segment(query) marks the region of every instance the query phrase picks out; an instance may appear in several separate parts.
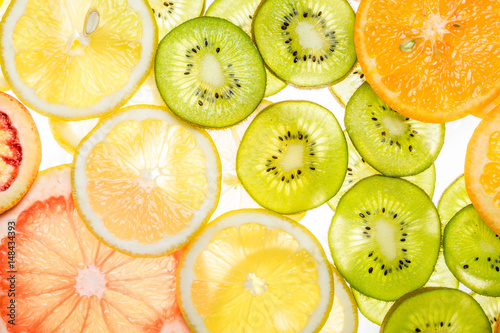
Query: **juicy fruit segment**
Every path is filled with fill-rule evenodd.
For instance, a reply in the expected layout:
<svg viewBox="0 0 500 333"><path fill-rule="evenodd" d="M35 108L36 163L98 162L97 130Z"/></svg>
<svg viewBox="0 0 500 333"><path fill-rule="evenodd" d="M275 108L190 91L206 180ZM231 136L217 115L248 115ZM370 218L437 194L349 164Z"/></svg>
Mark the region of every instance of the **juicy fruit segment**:
<svg viewBox="0 0 500 333"><path fill-rule="evenodd" d="M159 40L160 40L175 27L184 22L190 19L200 16L204 10L205 0L148 0L149 4L150 5L158 27Z"/></svg>
<svg viewBox="0 0 500 333"><path fill-rule="evenodd" d="M263 3L257 13L253 23L254 39L265 62L271 71L284 80L296 86L312 87L327 85L343 77L354 65L356 58L353 39L354 13L349 4L343 0L316 0L312 1L294 0L271 0Z"/></svg>
<svg viewBox="0 0 500 333"><path fill-rule="evenodd" d="M0 89L1 91L5 91L10 89L8 82L6 80L2 70L0 68ZM5 12L11 1L12 0L2 0L0 6L0 18L3 18Z"/></svg>
<svg viewBox="0 0 500 333"><path fill-rule="evenodd" d="M381 98L392 108L412 119L430 122L445 122L457 119L478 111L497 96L500 90L500 49L496 39L498 33L496 25L500 18L500 13L490 10L497 4L493 0L468 0L459 2L452 0L438 2L429 0L402 1L370 0L361 3L357 12L355 32L355 40L358 59L367 80ZM480 41L486 47L478 49L476 43Z"/></svg>
<svg viewBox="0 0 500 333"><path fill-rule="evenodd" d="M19 202L24 195L28 190L36 177L41 160L41 145L40 138L35 123L28 110L18 101L13 97L0 91L0 213L4 212Z"/></svg>
<svg viewBox="0 0 500 333"><path fill-rule="evenodd" d="M78 209L88 227L101 241L118 250L136 256L157 256L171 252L183 246L200 226L207 221L216 206L220 189L220 163L213 143L205 132L192 128L176 119L164 109L151 106L138 106L128 108L102 121L81 144L76 153L73 175L75 190L75 200Z"/></svg>
<svg viewBox="0 0 500 333"><path fill-rule="evenodd" d="M329 89L330 91L340 104L345 107L352 96L357 89L366 81L363 73L359 64L357 61L353 68L346 77L330 86Z"/></svg>
<svg viewBox="0 0 500 333"><path fill-rule="evenodd" d="M485 296L475 293L471 293L472 297L479 303L487 316L491 325L492 330L494 331L496 326L498 325L497 318L500 314L500 297L493 297Z"/></svg>
<svg viewBox="0 0 500 333"><path fill-rule="evenodd" d="M319 242L304 228L290 219L261 210L241 210L226 214L207 226L188 246L180 264L178 276L179 281L178 296L180 305L187 322L195 332L236 332L249 329L256 332L270 332L280 330L288 332L315 332L324 324L333 300L333 283L329 264Z"/></svg>
<svg viewBox="0 0 500 333"><path fill-rule="evenodd" d="M210 5L205 14L207 16L219 17L228 20L236 25L244 31L251 37L252 35L252 21L257 9L261 2L261 0L216 0ZM266 84L265 97L273 95L285 88L287 84L273 74L266 68L266 76L267 80Z"/></svg>
<svg viewBox="0 0 500 333"><path fill-rule="evenodd" d="M404 180L381 176L373 176L360 181L349 190L340 201L329 231L329 243L335 265L352 287L368 296L387 301L394 301L406 293L417 289L424 285L432 273L438 256L440 244L439 219L437 212L431 200L420 188Z"/></svg>
<svg viewBox="0 0 500 333"><path fill-rule="evenodd" d="M457 213L463 208L471 204L471 202L466 190L465 183L464 175L461 175L445 190L439 202L438 207L438 211L440 216L441 222L441 230L443 235L445 227L452 217Z"/></svg>
<svg viewBox="0 0 500 333"><path fill-rule="evenodd" d="M437 157L444 143L445 124L429 124L408 118L391 109L387 104L378 97L368 83L364 83L352 96L346 108L345 119L345 126L354 145L362 157L372 166L380 172L386 175L399 177L417 174L430 167Z"/></svg>
<svg viewBox="0 0 500 333"><path fill-rule="evenodd" d="M347 148L340 126L332 113L317 104L303 101L287 101L274 104L261 113L254 119L245 133L238 151L236 168L239 179L252 198L262 206L278 213L291 214L307 210L319 206L334 196L343 182L347 165Z"/></svg>
<svg viewBox="0 0 500 333"><path fill-rule="evenodd" d="M3 50L1 59L4 73L14 92L27 105L43 114L72 120L95 117L107 112L124 104L146 77L152 65L157 39L157 29L150 8L144 0L112 1L47 1L24 0L14 2L3 19L1 45Z"/></svg>
<svg viewBox="0 0 500 333"><path fill-rule="evenodd" d="M190 332L181 315L175 298L176 274L179 257L178 253L155 259L130 258L107 247L93 237L81 220L74 207L71 190L70 166L67 165L43 171L29 192L30 200L21 202L16 208L16 213L9 212L1 217L0 222L15 221L16 258L14 269L9 269L8 258L8 237L4 238L0 246L0 271L3 277L15 275L16 287L16 301L15 325L7 324L8 332L71 331L76 327L83 332L158 332L162 331ZM10 319L7 306L13 298L8 296L10 285L2 283L0 301L2 305L1 318L7 323Z"/></svg>
<svg viewBox="0 0 500 333"><path fill-rule="evenodd" d="M163 39L158 48L155 66L155 74L158 88L163 98L170 109L182 118L199 125L210 127L224 127L232 125L242 120L254 111L264 96L266 77L262 60L251 39L240 29L233 24L225 20L211 17L201 17L184 23L176 28Z"/></svg>
<svg viewBox="0 0 500 333"><path fill-rule="evenodd" d="M410 294L403 297L394 304L390 312L384 320L380 332L387 333L408 333L432 331L473 333L478 332L491 332L490 324L484 312L476 301L469 295L460 290L441 288L425 288Z"/></svg>
<svg viewBox="0 0 500 333"><path fill-rule="evenodd" d="M475 130L467 148L465 167L465 180L467 192L471 201L479 214L485 223L498 234L500 234L500 130L500 113L493 112L481 122Z"/></svg>
<svg viewBox="0 0 500 333"><path fill-rule="evenodd" d="M500 296L500 287L498 283L500 276L500 239L483 221L472 205L469 205L458 212L446 226L443 239L443 244L446 263L450 270L458 280L472 290L483 295L494 296Z"/></svg>

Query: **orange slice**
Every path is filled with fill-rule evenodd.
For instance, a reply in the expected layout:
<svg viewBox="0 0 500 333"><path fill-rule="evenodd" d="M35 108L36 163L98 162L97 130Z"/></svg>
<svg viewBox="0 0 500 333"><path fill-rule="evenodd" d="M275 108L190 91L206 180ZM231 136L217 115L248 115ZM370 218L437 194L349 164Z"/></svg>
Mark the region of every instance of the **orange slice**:
<svg viewBox="0 0 500 333"><path fill-rule="evenodd" d="M478 126L475 130L472 137L469 142L467 149L465 165L465 179L466 189L471 201L479 214L486 224L498 235L500 235L500 113L498 110L489 114Z"/></svg>
<svg viewBox="0 0 500 333"><path fill-rule="evenodd" d="M19 202L23 196L28 190L36 177L41 160L41 144L39 135L34 121L28 110L18 101L13 97L0 91L0 214L4 212Z"/></svg>
<svg viewBox="0 0 500 333"><path fill-rule="evenodd" d="M173 116L166 108L144 105L129 107L102 120L80 144L75 154L73 174L75 204L84 221L97 238L117 250L133 256L159 256L178 250L188 242L196 231L207 221L216 208L220 192L220 160L212 140L204 130L195 128Z"/></svg>
<svg viewBox="0 0 500 333"><path fill-rule="evenodd" d="M445 122L458 119L480 110L500 94L500 44L498 37L500 14L497 0L405 0L366 0L361 2L357 12L355 31L355 44L359 62L367 80L376 92L390 107L408 117L425 122Z"/></svg>
<svg viewBox="0 0 500 333"><path fill-rule="evenodd" d="M495 100L487 105L482 109L476 112L472 113L475 116L479 118L483 118L483 119L493 110L499 106L500 106L500 94Z"/></svg>
<svg viewBox="0 0 500 333"><path fill-rule="evenodd" d="M176 273L180 254L176 253L160 258L133 258L117 252L100 243L87 229L74 208L72 196L70 165L50 169L42 172L25 198L16 208L0 217L0 223L8 224L10 233L2 240L0 247L0 271L2 278L0 289L1 317L9 332L163 332L190 333L180 313L176 299ZM8 252L13 241L16 245L13 256Z"/></svg>

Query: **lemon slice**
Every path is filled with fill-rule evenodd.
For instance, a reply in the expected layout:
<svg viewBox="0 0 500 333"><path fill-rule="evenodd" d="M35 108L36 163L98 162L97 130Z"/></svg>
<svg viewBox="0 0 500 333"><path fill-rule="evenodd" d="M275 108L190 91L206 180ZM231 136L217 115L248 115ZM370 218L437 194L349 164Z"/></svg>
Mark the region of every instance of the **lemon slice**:
<svg viewBox="0 0 500 333"><path fill-rule="evenodd" d="M335 267L332 266L335 293L332 308L328 318L320 333L353 333L357 332L358 326L358 308L355 300L353 294L342 276Z"/></svg>
<svg viewBox="0 0 500 333"><path fill-rule="evenodd" d="M205 131L194 128L179 120L163 108L152 106L132 106L103 120L81 143L76 150L72 175L75 204L85 223L98 239L114 249L132 256L160 256L174 251L185 245L214 211L220 194L220 161L213 142Z"/></svg>
<svg viewBox="0 0 500 333"><path fill-rule="evenodd" d="M324 324L330 311L333 298L333 280L330 265L320 244L309 231L291 219L263 210L240 210L223 215L200 232L188 246L179 264L178 277L178 298L180 307L188 324L194 332L318 332Z"/></svg>
<svg viewBox="0 0 500 333"><path fill-rule="evenodd" d="M2 50L0 59L6 78L15 94L26 104L42 114L70 120L93 118L115 109L124 104L134 93L150 72L155 54L157 43L157 28L151 9L145 0L84 0L80 1L60 0L39 1L35 0L17 0L8 8L1 25L2 32L0 42Z"/></svg>
<svg viewBox="0 0 500 333"><path fill-rule="evenodd" d="M3 74L3 70L0 70L0 89L1 91L5 91L10 89L9 85L5 78ZM11 1L9 0L4 0L2 1L0 0L0 18L3 18L4 13L5 15L6 10L9 5ZM0 331L1 333L1 329Z"/></svg>

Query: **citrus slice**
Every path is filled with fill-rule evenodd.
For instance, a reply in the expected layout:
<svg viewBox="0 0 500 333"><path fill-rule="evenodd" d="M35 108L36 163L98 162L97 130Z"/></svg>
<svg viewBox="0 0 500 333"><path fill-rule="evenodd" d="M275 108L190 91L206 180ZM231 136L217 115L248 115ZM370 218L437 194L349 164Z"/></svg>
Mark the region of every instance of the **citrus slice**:
<svg viewBox="0 0 500 333"><path fill-rule="evenodd" d="M152 106L136 106L127 108L103 120L80 144L75 154L73 173L75 203L80 214L89 228L101 241L115 249L133 256L158 256L175 251L185 245L193 235L209 218L216 207L220 192L220 161L213 142L205 131L196 129L181 121L163 108Z"/></svg>
<svg viewBox="0 0 500 333"><path fill-rule="evenodd" d="M0 89L1 91L5 91L10 89L9 85L5 78L2 70L0 70ZM2 1L0 0L0 18L3 18L3 16L11 1L12 0L4 0Z"/></svg>
<svg viewBox="0 0 500 333"><path fill-rule="evenodd" d="M6 78L15 94L26 104L36 111L46 115L71 120L93 118L120 107L130 98L147 76L152 68L157 42L157 29L151 9L145 0L108 1L100 0L85 0L76 2L68 0L39 1L35 0L20 0L12 3L5 15L1 25L2 32L0 44L2 50L0 60Z"/></svg>
<svg viewBox="0 0 500 333"><path fill-rule="evenodd" d="M76 121L69 121L56 118L49 118L49 123L50 129L57 143L68 152L73 155L78 145L83 138L96 126L100 119L96 118ZM125 106L129 106L143 104L162 106L166 106L159 93L155 82L154 73L151 73L149 76L139 89L126 104Z"/></svg>
<svg viewBox="0 0 500 333"><path fill-rule="evenodd" d="M223 215L200 232L188 246L180 262L178 274L178 296L179 304L186 320L193 331L198 332L318 332L326 321L332 305L334 287L330 265L319 242L308 230L292 220L264 210L240 210Z"/></svg>
<svg viewBox="0 0 500 333"><path fill-rule="evenodd" d="M449 0L440 1L430 0L367 0L360 3L357 13L355 28L355 44L359 62L367 80L378 95L393 109L412 119L428 122L445 122L461 118L471 113L476 112L494 100L500 91L500 44L498 40L498 23L500 19L500 12L491 8L497 8L498 4L496 0L465 0L461 1Z"/></svg>
<svg viewBox="0 0 500 333"><path fill-rule="evenodd" d="M159 40L160 40L175 27L188 20L199 16L202 14L205 6L205 0L148 0L150 6L155 17L158 28Z"/></svg>
<svg viewBox="0 0 500 333"><path fill-rule="evenodd" d="M112 250L99 242L87 229L74 208L72 196L70 165L65 165L42 172L23 201L14 210L0 216L0 223L8 223L10 232L2 241L0 247L0 270L2 279L10 278L9 283L1 283L0 288L1 316L9 332L75 332L76 327L78 332L168 332L185 333L190 332L181 315L176 299L176 273L180 254L176 253L160 258L133 258ZM14 242L15 250L10 248ZM10 250L14 255L8 255Z"/></svg>
<svg viewBox="0 0 500 333"><path fill-rule="evenodd" d="M333 304L328 318L320 333L355 333L358 329L358 308L355 300L353 294L342 276L335 267L332 266L334 281L334 289L335 291Z"/></svg>
<svg viewBox="0 0 500 333"><path fill-rule="evenodd" d="M498 235L500 235L500 112L493 112L486 117L476 128L468 144L465 163L465 179L466 189L471 201L479 214L486 224Z"/></svg>
<svg viewBox="0 0 500 333"><path fill-rule="evenodd" d="M13 97L0 91L0 214L4 212L19 202L28 190L37 176L38 170L41 160L41 141L34 121L28 110L18 101Z"/></svg>
<svg viewBox="0 0 500 333"><path fill-rule="evenodd" d="M476 112L474 112L471 114L479 118L483 118L483 119L492 111L500 105L500 94L494 101L490 103L482 109Z"/></svg>

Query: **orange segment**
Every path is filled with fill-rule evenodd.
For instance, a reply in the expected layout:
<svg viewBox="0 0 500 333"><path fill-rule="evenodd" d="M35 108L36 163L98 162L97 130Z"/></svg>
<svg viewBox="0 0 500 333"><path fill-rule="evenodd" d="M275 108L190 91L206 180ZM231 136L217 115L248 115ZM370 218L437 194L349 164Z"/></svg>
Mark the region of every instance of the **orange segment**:
<svg viewBox="0 0 500 333"><path fill-rule="evenodd" d="M72 332L76 328L81 332L158 332L163 331L190 332L181 317L176 299L176 276L179 254L173 254L159 258L135 258L127 256L108 248L91 235L78 215L73 204L69 165L45 171L33 185L28 199L21 202L17 212L13 214L9 212L0 217L0 223L16 221L16 235L15 268L9 268L8 245L9 240L6 236L0 244L0 271L2 277L14 275L16 280L15 298L8 294L10 284L2 283L0 289L1 317L10 332ZM16 311L15 325L9 323L9 311L6 306L15 299ZM46 188L53 188L56 181L58 192L46 192Z"/></svg>
<svg viewBox="0 0 500 333"><path fill-rule="evenodd" d="M358 9L355 30L355 42L358 59L367 80L379 96L392 108L410 118L428 122L444 122L457 119L481 110L497 96L500 91L500 44L497 37L500 19L500 12L491 10L499 5L491 0L467 0L460 2L452 0L414 0L408 1L368 0L361 3Z"/></svg>
<svg viewBox="0 0 500 333"><path fill-rule="evenodd" d="M470 198L474 206L487 225L500 235L500 130L500 112L491 112L481 122L476 129L468 145L465 166L465 178L466 188Z"/></svg>

